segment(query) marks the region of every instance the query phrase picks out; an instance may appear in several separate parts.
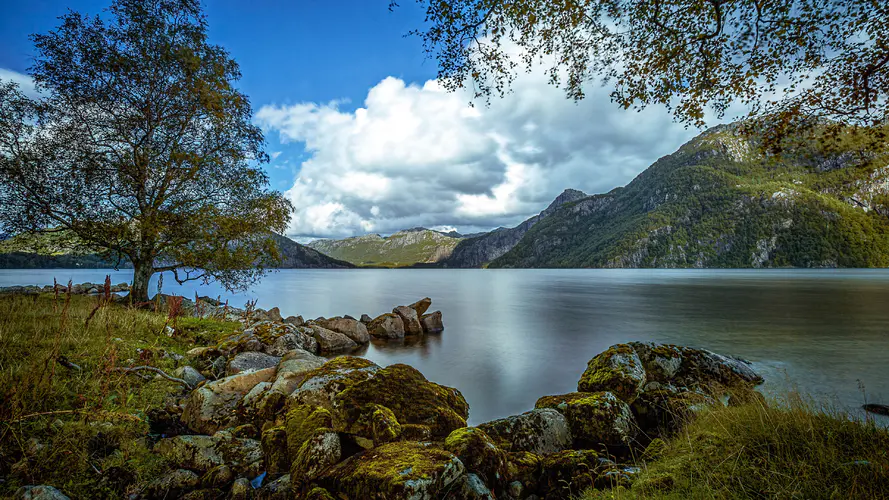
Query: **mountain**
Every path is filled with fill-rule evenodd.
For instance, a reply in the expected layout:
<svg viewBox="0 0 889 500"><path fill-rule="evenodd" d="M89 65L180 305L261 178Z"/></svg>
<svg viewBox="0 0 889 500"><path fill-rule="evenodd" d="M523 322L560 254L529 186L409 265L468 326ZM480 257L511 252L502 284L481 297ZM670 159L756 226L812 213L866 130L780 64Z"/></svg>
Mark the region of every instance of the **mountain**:
<svg viewBox="0 0 889 500"><path fill-rule="evenodd" d="M77 247L76 243L63 233L49 233L36 236L30 235L21 235L0 241L0 269L67 268L94 268L98 269L115 268L123 269L132 267L128 261L117 262L104 259L99 255L71 250ZM347 262L336 260L281 235L273 234L273 238L277 241L282 256L281 269L305 268L350 268L355 266Z"/></svg>
<svg viewBox="0 0 889 500"><path fill-rule="evenodd" d="M414 265L420 263L435 263L447 258L463 237L455 233L444 233L424 228L414 228L397 232L387 237L377 234L373 234L337 240L324 239L311 242L309 247L332 257L363 266L397 267Z"/></svg>
<svg viewBox="0 0 889 500"><path fill-rule="evenodd" d="M493 231L461 241L454 249L450 256L438 263L443 267L469 268L478 267L503 255L513 248L532 227L556 211L563 205L587 197L582 191L571 189L566 189L544 210L537 215L528 219L514 228L499 228Z"/></svg>
<svg viewBox="0 0 889 500"><path fill-rule="evenodd" d="M889 156L859 153L854 137L841 137L838 145L830 148L818 141L786 149L780 156L764 155L756 139L743 135L736 125L722 125L709 130L682 146L677 152L660 159L624 187L565 203L530 228L513 247L489 263L489 267L634 267L691 268L826 267L889 267Z"/></svg>

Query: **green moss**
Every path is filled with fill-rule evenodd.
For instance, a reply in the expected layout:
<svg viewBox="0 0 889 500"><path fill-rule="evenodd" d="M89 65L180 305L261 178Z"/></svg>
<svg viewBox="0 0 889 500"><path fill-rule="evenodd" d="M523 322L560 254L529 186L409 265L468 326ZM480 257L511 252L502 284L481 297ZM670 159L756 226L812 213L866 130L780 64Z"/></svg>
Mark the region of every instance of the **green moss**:
<svg viewBox="0 0 889 500"><path fill-rule="evenodd" d="M334 496L329 493L326 489L318 487L314 487L302 498L305 500L336 500Z"/></svg>
<svg viewBox="0 0 889 500"><path fill-rule="evenodd" d="M305 441L314 434L316 430L323 428L331 428L333 425L332 416L329 410L325 408L315 407L308 405L299 405L288 411L285 420L285 426L288 456L292 458L296 456Z"/></svg>
<svg viewBox="0 0 889 500"><path fill-rule="evenodd" d="M562 498L570 498L593 486L598 478L601 467L599 456L594 450L569 450L544 456L540 463L541 468L540 491L547 492L547 497Z"/></svg>
<svg viewBox="0 0 889 500"><path fill-rule="evenodd" d="M437 498L443 495L446 486L455 480L462 473L463 467L457 458L449 452L422 443L408 442L396 442L386 444L347 459L326 472L318 481L320 485L326 487L328 491L336 492L349 498L386 499Z"/></svg>
<svg viewBox="0 0 889 500"><path fill-rule="evenodd" d="M508 475L508 462L505 452L496 446L492 440L483 430L473 427L465 427L451 432L445 440L444 449L454 454L461 460L468 471L475 473L489 486L495 485L500 488L505 486Z"/></svg>
<svg viewBox="0 0 889 500"><path fill-rule="evenodd" d="M507 482L518 481L528 490L533 492L537 490L540 476L541 457L535 453L520 451L522 452L507 452Z"/></svg>
<svg viewBox="0 0 889 500"><path fill-rule="evenodd" d="M578 382L578 392L598 392L605 391L612 392L624 401L630 402L636 397L645 381L645 373L641 361L632 346L625 344L618 344L609 348L592 359Z"/></svg>
<svg viewBox="0 0 889 500"><path fill-rule="evenodd" d="M310 484L329 468L341 460L342 452L341 446L338 435L331 428L318 428L303 442L298 451L293 457L293 461L290 470L290 479L294 489L299 490Z"/></svg>
<svg viewBox="0 0 889 500"><path fill-rule="evenodd" d="M371 414L373 441L378 444L390 442L396 440L401 433L401 426L393 412L389 408L379 405L373 405L373 410Z"/></svg>
<svg viewBox="0 0 889 500"><path fill-rule="evenodd" d="M431 429L427 425L415 424L402 424L400 429L402 429L400 438L404 441L430 441L432 437Z"/></svg>
<svg viewBox="0 0 889 500"><path fill-rule="evenodd" d="M627 444L634 435L635 431L635 425L629 406L609 392L600 392L596 393L574 393L558 396L547 396L539 399L536 404L536 408L552 408L558 410L565 416L576 444L583 447L595 446L602 444L609 446L622 446Z"/></svg>
<svg viewBox="0 0 889 500"><path fill-rule="evenodd" d="M262 432L261 439L265 469L268 473L273 475L285 472L289 469L290 460L288 450L288 442L286 430L284 426L279 426L267 429Z"/></svg>
<svg viewBox="0 0 889 500"><path fill-rule="evenodd" d="M419 371L407 365L397 364L378 371L375 376L345 389L335 397L335 405L340 408L346 422L356 422L360 418L362 410L366 404L375 403L389 408L400 423L428 425L434 436L444 437L453 430L465 426L468 415L468 405L459 391L427 381Z"/></svg>
<svg viewBox="0 0 889 500"><path fill-rule="evenodd" d="M663 455L666 449L667 445L663 439L659 438L654 438L645 449L642 455L642 460L647 461L657 460L659 458Z"/></svg>

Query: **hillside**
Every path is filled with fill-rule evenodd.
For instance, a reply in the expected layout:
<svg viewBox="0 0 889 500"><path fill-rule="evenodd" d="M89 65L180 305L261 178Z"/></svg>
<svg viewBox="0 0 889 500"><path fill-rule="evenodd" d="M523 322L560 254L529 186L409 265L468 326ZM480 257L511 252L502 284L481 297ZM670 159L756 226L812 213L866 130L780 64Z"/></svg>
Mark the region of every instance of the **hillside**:
<svg viewBox="0 0 889 500"><path fill-rule="evenodd" d="M677 152L660 159L625 187L567 203L533 226L512 249L491 262L489 267L696 267L743 268L748 267L889 267L889 169L886 156L865 158L856 152L854 141L846 137L835 152L828 152L817 145L802 145L785 151L780 157L763 156L755 141L743 137L732 124L712 128L681 147Z"/></svg>
<svg viewBox="0 0 889 500"><path fill-rule="evenodd" d="M513 248L533 226L554 212L563 205L587 197L585 193L572 189L566 189L544 210L537 215L528 219L514 228L499 228L491 232L461 241L454 249L450 257L440 262L441 267L468 268L479 267L501 256Z"/></svg>
<svg viewBox="0 0 889 500"><path fill-rule="evenodd" d="M400 267L423 263L435 263L447 258L462 239L460 235L452 232L447 234L424 228L415 228L397 232L387 237L377 234L373 234L337 240L318 240L309 244L309 247L330 256L356 265L365 266Z"/></svg>
<svg viewBox="0 0 889 500"><path fill-rule="evenodd" d="M97 254L84 252L72 238L62 233L50 233L37 236L29 235L20 235L0 241L0 269L72 268L132 268L131 264L125 260L120 262L108 260ZM274 239L278 242L282 255L282 261L279 268L286 269L311 268L349 268L354 266L348 263L334 259L283 236L274 234Z"/></svg>

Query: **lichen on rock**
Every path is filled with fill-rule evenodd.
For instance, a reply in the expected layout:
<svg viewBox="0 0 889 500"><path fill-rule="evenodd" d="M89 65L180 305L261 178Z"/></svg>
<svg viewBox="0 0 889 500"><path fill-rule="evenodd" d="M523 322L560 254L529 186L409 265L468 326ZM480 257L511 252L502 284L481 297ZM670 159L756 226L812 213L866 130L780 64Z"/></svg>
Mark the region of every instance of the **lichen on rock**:
<svg viewBox="0 0 889 500"><path fill-rule="evenodd" d="M537 409L517 415L484 423L478 426L502 449L506 451L525 451L537 454L544 454L558 452L571 447L572 443L572 437L565 417L557 410L546 408Z"/></svg>
<svg viewBox="0 0 889 500"><path fill-rule="evenodd" d="M473 427L465 427L452 431L445 440L444 449L452 453L460 459L468 471L476 474L483 479L488 486L498 489L504 488L506 479L508 475L508 461L506 455L483 430Z"/></svg>
<svg viewBox="0 0 889 500"><path fill-rule="evenodd" d="M565 416L577 447L596 446L602 444L609 446L626 446L635 435L636 427L630 407L610 392L586 393L577 392L558 396L548 396L538 399L535 408L552 408L558 410Z"/></svg>
<svg viewBox="0 0 889 500"><path fill-rule="evenodd" d="M641 360L632 346L625 344L619 344L610 347L589 361L587 369L582 375L578 384L578 392L594 392L607 391L612 392L626 402L632 402L644 386L646 379L646 374Z"/></svg>

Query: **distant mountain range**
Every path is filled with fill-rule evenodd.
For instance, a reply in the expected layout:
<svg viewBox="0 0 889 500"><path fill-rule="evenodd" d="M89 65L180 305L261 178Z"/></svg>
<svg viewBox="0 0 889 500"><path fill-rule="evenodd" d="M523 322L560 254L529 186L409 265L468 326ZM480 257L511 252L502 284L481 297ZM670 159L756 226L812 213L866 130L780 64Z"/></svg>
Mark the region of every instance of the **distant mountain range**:
<svg viewBox="0 0 889 500"><path fill-rule="evenodd" d="M100 269L133 267L128 261L116 262L106 260L98 255L73 251L63 232L36 237L22 235L0 241L0 268L9 269L58 268L96 268ZM286 269L315 268L349 268L356 267L348 262L337 260L280 235L273 234L273 237L278 243L282 258L279 268Z"/></svg>
<svg viewBox="0 0 889 500"><path fill-rule="evenodd" d="M854 138L844 138L830 149L821 144L800 144L783 152L780 157L763 155L756 139L742 134L737 125L722 125L704 132L673 153L658 160L626 186L593 196L568 188L539 214L512 228L503 228L466 238L418 228L383 237L378 235L313 242L310 247L357 265L412 265L424 267L570 267L752 268L763 267L889 267L889 168L886 156L858 153Z"/></svg>

